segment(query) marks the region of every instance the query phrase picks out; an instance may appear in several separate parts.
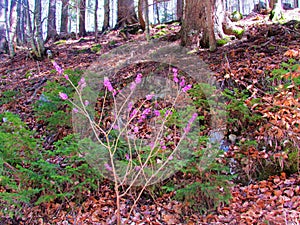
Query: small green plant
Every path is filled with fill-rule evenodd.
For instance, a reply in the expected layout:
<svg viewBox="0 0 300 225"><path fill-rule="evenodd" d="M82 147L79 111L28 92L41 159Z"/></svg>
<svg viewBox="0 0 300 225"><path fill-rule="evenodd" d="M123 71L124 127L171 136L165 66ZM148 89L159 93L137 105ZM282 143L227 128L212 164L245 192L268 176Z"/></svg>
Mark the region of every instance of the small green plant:
<svg viewBox="0 0 300 225"><path fill-rule="evenodd" d="M91 49L93 51L91 52L99 53L102 47L101 44L97 44L93 45Z"/></svg>
<svg viewBox="0 0 300 225"><path fill-rule="evenodd" d="M222 162L220 156L224 152L207 148L197 152L204 155L206 151L215 152L215 158L211 159L211 163L205 168L201 168L202 164L194 165L190 169L186 169L185 173L191 173L195 175L198 181L191 182L184 185L181 184L179 188L175 188L176 192L175 199L179 200L184 202L191 207L198 210L202 213L204 213L208 210L216 209L219 205L224 203L228 204L231 197L230 189L231 183L230 181L237 177L234 175L230 175L230 171L229 167Z"/></svg>
<svg viewBox="0 0 300 225"><path fill-rule="evenodd" d="M70 135L55 143L55 150L47 151L42 148L41 140L34 138L35 133L29 130L24 122L16 115L8 112L0 115L0 137L1 141L0 146L0 186L1 190L0 197L0 209L3 214L7 216L12 217L22 214L22 208L23 204L36 205L58 199L62 201L71 201L80 202L85 198L85 194L96 189L99 176L93 168L90 168L83 158L79 156L79 146L75 135Z"/></svg>
<svg viewBox="0 0 300 225"><path fill-rule="evenodd" d="M0 106L4 104L7 104L11 102L15 101L15 99L21 94L17 91L13 90L9 90L2 92L0 95Z"/></svg>
<svg viewBox="0 0 300 225"><path fill-rule="evenodd" d="M59 127L65 126L70 127L71 125L71 118L69 113L71 109L68 105L68 102L63 101L59 96L60 92L66 93L71 96L74 91L70 84L65 82L62 79L57 81L48 81L45 87L44 86L44 91L37 102L34 105L35 116L41 121L45 122L47 126L47 129L51 130L51 132L56 132ZM65 75L69 77L69 79L76 83L78 82L83 72L79 70L70 70L68 69L64 71Z"/></svg>

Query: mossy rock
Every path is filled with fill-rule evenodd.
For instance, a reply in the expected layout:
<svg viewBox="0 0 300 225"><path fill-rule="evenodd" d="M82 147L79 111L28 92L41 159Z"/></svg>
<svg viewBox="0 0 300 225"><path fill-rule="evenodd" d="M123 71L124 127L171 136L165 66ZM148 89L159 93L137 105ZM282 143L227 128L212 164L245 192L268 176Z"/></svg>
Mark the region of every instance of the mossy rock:
<svg viewBox="0 0 300 225"><path fill-rule="evenodd" d="M157 29L163 29L167 27L167 25L165 24L160 24L154 27Z"/></svg>
<svg viewBox="0 0 300 225"><path fill-rule="evenodd" d="M60 40L54 43L56 45L62 45L66 44L66 40Z"/></svg>
<svg viewBox="0 0 300 225"><path fill-rule="evenodd" d="M239 11L235 11L231 14L230 18L232 22L236 22L242 19L243 17L243 16Z"/></svg>
<svg viewBox="0 0 300 225"><path fill-rule="evenodd" d="M245 31L244 29L240 28L235 28L233 31L234 35L239 39L241 39Z"/></svg>

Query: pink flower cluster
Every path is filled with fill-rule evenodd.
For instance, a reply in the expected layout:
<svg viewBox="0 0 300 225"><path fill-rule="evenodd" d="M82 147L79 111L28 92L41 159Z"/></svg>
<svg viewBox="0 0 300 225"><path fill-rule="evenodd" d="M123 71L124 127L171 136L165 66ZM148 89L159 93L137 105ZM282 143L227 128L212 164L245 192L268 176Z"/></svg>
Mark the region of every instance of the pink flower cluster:
<svg viewBox="0 0 300 225"><path fill-rule="evenodd" d="M187 126L184 128L184 132L187 133L190 131L191 127L191 125L197 117L199 115L196 113L194 113L188 122Z"/></svg>
<svg viewBox="0 0 300 225"><path fill-rule="evenodd" d="M173 80L175 83L179 83L179 84L182 89L183 92L186 92L192 88L192 85L188 84L189 85L185 85L185 78L183 77L180 78L180 82L179 82L178 73L178 69L174 68L172 69L173 73Z"/></svg>

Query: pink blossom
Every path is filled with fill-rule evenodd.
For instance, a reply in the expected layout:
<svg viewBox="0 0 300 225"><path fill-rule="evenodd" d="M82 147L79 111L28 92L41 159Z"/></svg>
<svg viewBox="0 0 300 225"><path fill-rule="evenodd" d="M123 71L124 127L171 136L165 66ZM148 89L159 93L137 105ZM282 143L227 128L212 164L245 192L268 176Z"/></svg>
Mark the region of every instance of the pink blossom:
<svg viewBox="0 0 300 225"><path fill-rule="evenodd" d="M176 76L174 76L173 81L176 83L180 82L179 81L178 77Z"/></svg>
<svg viewBox="0 0 300 225"><path fill-rule="evenodd" d="M79 111L77 108L73 108L73 112L76 113L80 112Z"/></svg>
<svg viewBox="0 0 300 225"><path fill-rule="evenodd" d="M81 90L86 87L86 84L85 79L83 76L78 83L78 87L79 86Z"/></svg>
<svg viewBox="0 0 300 225"><path fill-rule="evenodd" d="M133 91L136 87L136 83L132 82L130 86L130 90Z"/></svg>
<svg viewBox="0 0 300 225"><path fill-rule="evenodd" d="M190 84L188 85L187 85L181 90L184 92L186 92L192 88L192 85Z"/></svg>
<svg viewBox="0 0 300 225"><path fill-rule="evenodd" d="M134 133L136 133L140 130L139 129L136 125L134 128Z"/></svg>
<svg viewBox="0 0 300 225"><path fill-rule="evenodd" d="M113 92L114 89L113 88L111 83L107 77L105 77L104 80L104 86L109 90L107 91Z"/></svg>
<svg viewBox="0 0 300 225"><path fill-rule="evenodd" d="M165 117L169 117L167 116L172 115L172 111L170 110L166 110Z"/></svg>
<svg viewBox="0 0 300 225"><path fill-rule="evenodd" d="M131 102L129 102L128 105L128 111L132 111L131 110L133 106L133 103Z"/></svg>
<svg viewBox="0 0 300 225"><path fill-rule="evenodd" d="M135 166L135 170L138 171L142 168L139 166Z"/></svg>
<svg viewBox="0 0 300 225"><path fill-rule="evenodd" d="M68 99L68 95L64 93L60 92L59 93L59 97L63 100L67 100Z"/></svg>
<svg viewBox="0 0 300 225"><path fill-rule="evenodd" d="M53 60L53 62L52 60L53 65L60 76L63 72L63 69L56 63L57 62Z"/></svg>
<svg viewBox="0 0 300 225"><path fill-rule="evenodd" d="M85 106L88 106L89 105L89 101L87 100L85 100L84 103Z"/></svg>
<svg viewBox="0 0 300 225"><path fill-rule="evenodd" d="M153 96L153 94L148 94L150 95L146 95L146 100L151 100Z"/></svg>
<svg viewBox="0 0 300 225"><path fill-rule="evenodd" d="M137 75L137 76L135 80L136 85L137 84L141 83L142 79L142 74L140 73L138 74Z"/></svg>
<svg viewBox="0 0 300 225"><path fill-rule="evenodd" d="M135 108L131 114L130 113L130 118L132 118L137 114L138 110L136 109Z"/></svg>
<svg viewBox="0 0 300 225"><path fill-rule="evenodd" d="M160 111L158 110L154 110L154 115L157 117L161 116L160 115Z"/></svg>
<svg viewBox="0 0 300 225"><path fill-rule="evenodd" d="M182 77L181 78L180 86L183 87L185 84L185 79L186 78Z"/></svg>
<svg viewBox="0 0 300 225"><path fill-rule="evenodd" d="M68 75L64 75L65 79L68 80L69 80L69 79Z"/></svg>
<svg viewBox="0 0 300 225"><path fill-rule="evenodd" d="M112 171L112 167L107 163L104 164L105 168L109 171Z"/></svg>
<svg viewBox="0 0 300 225"><path fill-rule="evenodd" d="M128 160L129 162L130 158L129 154L127 154L126 152L125 156L126 160Z"/></svg>
<svg viewBox="0 0 300 225"><path fill-rule="evenodd" d="M172 160L173 158L173 156L171 154L168 158L168 160Z"/></svg>
<svg viewBox="0 0 300 225"><path fill-rule="evenodd" d="M172 72L177 74L178 73L178 69L176 68L172 68Z"/></svg>

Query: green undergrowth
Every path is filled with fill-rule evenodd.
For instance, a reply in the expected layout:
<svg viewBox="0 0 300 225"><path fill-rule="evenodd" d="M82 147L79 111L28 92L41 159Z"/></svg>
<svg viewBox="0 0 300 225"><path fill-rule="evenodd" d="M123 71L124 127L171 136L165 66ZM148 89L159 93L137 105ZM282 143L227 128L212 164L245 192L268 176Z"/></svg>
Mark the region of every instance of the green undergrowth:
<svg viewBox="0 0 300 225"><path fill-rule="evenodd" d="M76 140L76 135L70 135L61 140L54 143L54 149L50 151L43 149L41 139L34 138L35 132L28 129L27 125L16 115L9 112L0 115L0 137L1 141L0 146L0 190L0 210L2 214L12 218L21 215L24 205L31 206L39 205L46 202L56 201L65 202L73 201L79 203L85 199L87 194L97 189L97 183L101 177L86 162L79 154L78 149L78 144Z"/></svg>

